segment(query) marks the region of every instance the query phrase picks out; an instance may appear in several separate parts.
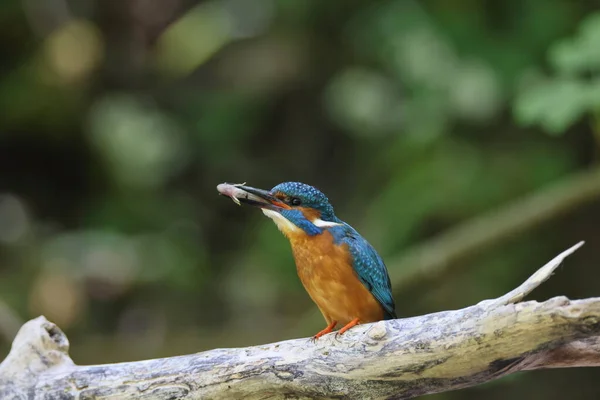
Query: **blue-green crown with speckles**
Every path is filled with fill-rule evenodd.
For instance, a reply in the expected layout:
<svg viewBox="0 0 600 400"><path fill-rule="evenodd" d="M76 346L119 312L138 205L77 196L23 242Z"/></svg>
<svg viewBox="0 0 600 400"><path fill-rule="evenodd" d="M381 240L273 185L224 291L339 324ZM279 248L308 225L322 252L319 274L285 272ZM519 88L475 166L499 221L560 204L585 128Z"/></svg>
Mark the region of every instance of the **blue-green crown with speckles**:
<svg viewBox="0 0 600 400"><path fill-rule="evenodd" d="M285 182L275 186L271 189L271 193L279 192L291 197L299 198L302 202L301 206L318 210L321 214L321 219L328 221L336 221L337 219L334 214L333 206L329 202L327 196L317 189L312 186L298 182Z"/></svg>

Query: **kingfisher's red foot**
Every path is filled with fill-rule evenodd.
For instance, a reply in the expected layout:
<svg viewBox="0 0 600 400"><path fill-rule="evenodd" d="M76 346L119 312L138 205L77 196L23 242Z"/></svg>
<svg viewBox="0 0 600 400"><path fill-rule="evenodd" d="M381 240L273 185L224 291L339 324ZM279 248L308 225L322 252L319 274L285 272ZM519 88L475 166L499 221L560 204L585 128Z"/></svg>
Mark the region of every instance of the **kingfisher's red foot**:
<svg viewBox="0 0 600 400"><path fill-rule="evenodd" d="M340 336L353 327L359 324L360 324L360 322L359 318L355 318L342 328L340 329L336 335L336 336Z"/></svg>
<svg viewBox="0 0 600 400"><path fill-rule="evenodd" d="M332 321L327 327L316 334L314 335L312 339L315 340L328 333L332 332L336 325L337 325L337 321Z"/></svg>

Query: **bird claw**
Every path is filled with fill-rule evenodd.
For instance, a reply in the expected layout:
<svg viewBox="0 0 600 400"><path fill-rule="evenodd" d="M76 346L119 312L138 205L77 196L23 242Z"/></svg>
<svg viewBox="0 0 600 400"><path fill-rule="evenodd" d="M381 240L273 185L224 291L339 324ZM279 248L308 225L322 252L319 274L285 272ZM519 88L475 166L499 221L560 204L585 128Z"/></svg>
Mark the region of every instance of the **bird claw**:
<svg viewBox="0 0 600 400"><path fill-rule="evenodd" d="M328 333L329 332L321 334L320 333L322 332L319 332L319 333L311 337L310 340L312 343L316 343L318 339Z"/></svg>
<svg viewBox="0 0 600 400"><path fill-rule="evenodd" d="M335 339L339 341L346 331L342 331L341 329L339 330L335 333Z"/></svg>
<svg viewBox="0 0 600 400"><path fill-rule="evenodd" d="M355 326L360 324L360 320L357 318L355 318L346 325L339 330L336 334L336 337L338 337L342 335L350 329Z"/></svg>
<svg viewBox="0 0 600 400"><path fill-rule="evenodd" d="M313 343L317 341L316 340L325 335L332 332L336 325L337 325L337 321L332 321L328 326L313 336L312 339L311 339Z"/></svg>

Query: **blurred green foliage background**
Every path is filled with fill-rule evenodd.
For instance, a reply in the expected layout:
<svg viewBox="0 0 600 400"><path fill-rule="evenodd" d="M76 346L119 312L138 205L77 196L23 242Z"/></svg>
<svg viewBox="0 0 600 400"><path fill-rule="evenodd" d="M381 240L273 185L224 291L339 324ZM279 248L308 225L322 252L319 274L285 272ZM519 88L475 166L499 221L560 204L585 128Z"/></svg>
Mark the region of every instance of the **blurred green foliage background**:
<svg viewBox="0 0 600 400"><path fill-rule="evenodd" d="M220 182L243 182L267 189L282 181L297 180L317 186L330 197L339 217L356 227L381 253L389 266L401 317L466 306L507 292L562 250L583 239L588 243L531 298L542 300L559 294L577 298L600 295L600 165L600 3L592 0L173 0L160 2L145 0L2 0L0 12L0 358L6 354L20 323L41 313L65 330L72 344L71 357L80 364L124 361L189 353L217 347L245 346L313 334L324 325L298 280L287 241L261 213L235 205L215 192ZM530 372L475 388L430 397L434 399L599 399L599 371L592 369Z"/></svg>

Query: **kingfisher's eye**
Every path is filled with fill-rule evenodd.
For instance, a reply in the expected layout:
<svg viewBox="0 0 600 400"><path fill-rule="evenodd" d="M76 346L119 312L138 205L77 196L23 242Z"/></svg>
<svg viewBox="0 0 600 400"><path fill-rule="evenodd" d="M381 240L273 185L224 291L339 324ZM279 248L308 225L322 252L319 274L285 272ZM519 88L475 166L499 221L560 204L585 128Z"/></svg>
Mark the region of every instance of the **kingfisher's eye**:
<svg viewBox="0 0 600 400"><path fill-rule="evenodd" d="M291 205L296 206L300 206L302 203L301 199L296 197L293 197L289 199Z"/></svg>

